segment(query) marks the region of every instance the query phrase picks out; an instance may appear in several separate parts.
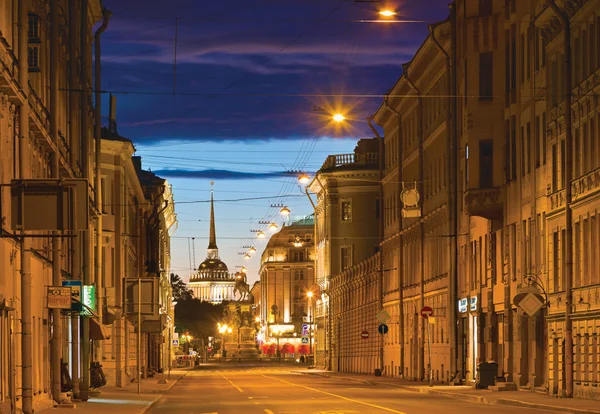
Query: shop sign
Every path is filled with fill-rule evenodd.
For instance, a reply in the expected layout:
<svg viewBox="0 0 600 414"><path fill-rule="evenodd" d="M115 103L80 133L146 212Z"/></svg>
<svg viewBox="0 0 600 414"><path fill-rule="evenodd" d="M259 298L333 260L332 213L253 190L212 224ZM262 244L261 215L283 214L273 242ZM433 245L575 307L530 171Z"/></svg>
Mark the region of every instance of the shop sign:
<svg viewBox="0 0 600 414"><path fill-rule="evenodd" d="M84 305L95 312L96 310L96 305L95 286L93 285L84 285L83 288L83 294L82 301Z"/></svg>
<svg viewBox="0 0 600 414"><path fill-rule="evenodd" d="M469 309L471 312L476 311L477 311L478 305L478 300L477 296L470 298L470 305Z"/></svg>
<svg viewBox="0 0 600 414"><path fill-rule="evenodd" d="M458 309L459 313L466 313L468 310L468 298L463 298L458 301Z"/></svg>

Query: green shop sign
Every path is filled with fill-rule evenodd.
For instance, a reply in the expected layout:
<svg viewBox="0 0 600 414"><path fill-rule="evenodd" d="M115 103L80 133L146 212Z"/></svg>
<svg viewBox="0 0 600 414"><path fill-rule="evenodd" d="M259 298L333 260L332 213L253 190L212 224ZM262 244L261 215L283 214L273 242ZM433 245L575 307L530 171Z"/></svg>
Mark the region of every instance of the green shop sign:
<svg viewBox="0 0 600 414"><path fill-rule="evenodd" d="M82 300L83 304L93 311L95 312L96 310L96 305L95 286L93 285L84 285L83 288L83 296Z"/></svg>

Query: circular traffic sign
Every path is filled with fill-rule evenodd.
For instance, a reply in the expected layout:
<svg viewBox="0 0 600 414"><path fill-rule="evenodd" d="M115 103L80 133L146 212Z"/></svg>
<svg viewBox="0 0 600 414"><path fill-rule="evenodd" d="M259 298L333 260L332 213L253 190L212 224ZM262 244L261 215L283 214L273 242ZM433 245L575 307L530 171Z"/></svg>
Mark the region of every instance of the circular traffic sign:
<svg viewBox="0 0 600 414"><path fill-rule="evenodd" d="M388 326L385 324L380 324L378 328L378 332L381 334L386 334L389 330Z"/></svg>
<svg viewBox="0 0 600 414"><path fill-rule="evenodd" d="M361 337L362 339L366 339L369 338L369 332L367 331L362 331L361 333Z"/></svg>
<svg viewBox="0 0 600 414"><path fill-rule="evenodd" d="M423 318L428 319L428 317L433 316L433 310L432 308L428 306L424 306L421 310L420 313Z"/></svg>

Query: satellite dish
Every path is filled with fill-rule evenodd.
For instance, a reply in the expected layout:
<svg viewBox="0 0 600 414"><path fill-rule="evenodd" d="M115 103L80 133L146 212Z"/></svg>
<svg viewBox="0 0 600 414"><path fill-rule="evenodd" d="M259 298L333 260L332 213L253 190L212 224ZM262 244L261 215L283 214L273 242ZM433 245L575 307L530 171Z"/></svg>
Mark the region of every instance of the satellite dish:
<svg viewBox="0 0 600 414"><path fill-rule="evenodd" d="M410 189L405 189L401 192L400 197L401 200L405 207L412 207L417 206L418 203L420 199L420 196L417 190L413 188L408 188Z"/></svg>

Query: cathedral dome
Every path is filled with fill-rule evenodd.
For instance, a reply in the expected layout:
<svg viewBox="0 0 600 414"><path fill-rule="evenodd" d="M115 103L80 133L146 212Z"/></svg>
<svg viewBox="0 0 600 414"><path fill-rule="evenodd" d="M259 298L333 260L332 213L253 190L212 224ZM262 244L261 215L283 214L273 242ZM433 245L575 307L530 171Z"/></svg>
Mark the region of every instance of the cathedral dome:
<svg viewBox="0 0 600 414"><path fill-rule="evenodd" d="M201 272L209 270L226 271L228 271L227 265L219 259L217 259L209 258L202 262L198 268L198 271Z"/></svg>

